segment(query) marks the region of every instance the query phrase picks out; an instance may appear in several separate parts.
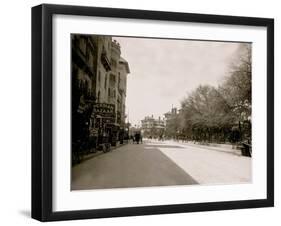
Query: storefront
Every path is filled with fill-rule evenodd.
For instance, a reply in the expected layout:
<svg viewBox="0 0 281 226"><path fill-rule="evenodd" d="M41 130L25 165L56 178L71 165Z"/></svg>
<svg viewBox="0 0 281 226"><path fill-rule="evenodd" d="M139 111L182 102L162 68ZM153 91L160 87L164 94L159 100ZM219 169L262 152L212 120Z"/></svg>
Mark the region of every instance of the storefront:
<svg viewBox="0 0 281 226"><path fill-rule="evenodd" d="M115 105L111 104L103 103L95 103L94 106L92 114L92 122L93 120L92 126L97 132L98 138L98 142L97 146L105 142L109 143L113 146L116 146L118 140L119 126L119 125L115 123Z"/></svg>

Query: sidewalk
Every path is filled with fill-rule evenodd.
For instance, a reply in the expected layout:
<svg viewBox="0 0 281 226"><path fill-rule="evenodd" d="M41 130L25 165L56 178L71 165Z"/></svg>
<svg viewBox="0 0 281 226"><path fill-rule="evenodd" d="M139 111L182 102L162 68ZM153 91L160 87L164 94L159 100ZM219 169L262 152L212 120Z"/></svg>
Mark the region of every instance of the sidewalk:
<svg viewBox="0 0 281 226"><path fill-rule="evenodd" d="M184 142L169 140L163 142L167 143L166 142L170 144L174 144L186 146L193 146L205 149L207 148L207 149L216 151L225 152L230 154L241 155L241 151L240 149L232 148L232 145L230 144L224 144L208 143L208 145L200 144L188 141L189 142Z"/></svg>
<svg viewBox="0 0 281 226"><path fill-rule="evenodd" d="M210 185L227 184L237 184L250 183L252 180L252 159L248 157L243 156L231 153L229 149L223 150L211 148L201 145L197 145L181 144L177 144L183 148L158 148L165 154L200 184ZM174 141L173 144L176 144Z"/></svg>
<svg viewBox="0 0 281 226"><path fill-rule="evenodd" d="M100 155L105 154L102 150L97 150L94 152L83 156L83 157L80 163L73 165L76 166L74 165L79 165L79 164L92 158ZM110 151L117 149L125 145L130 144L128 143L122 143L124 144L117 143L116 146L112 146L110 147Z"/></svg>

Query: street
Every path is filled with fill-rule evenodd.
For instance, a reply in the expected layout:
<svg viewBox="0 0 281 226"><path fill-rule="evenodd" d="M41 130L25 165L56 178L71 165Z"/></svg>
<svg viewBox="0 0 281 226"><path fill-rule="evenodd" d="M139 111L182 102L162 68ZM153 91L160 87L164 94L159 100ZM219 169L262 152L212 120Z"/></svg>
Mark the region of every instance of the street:
<svg viewBox="0 0 281 226"><path fill-rule="evenodd" d="M72 97L71 135L72 139L71 190L117 188L188 185L204 185L250 183L252 179L252 165L251 158L243 156L251 156L252 146L252 99L251 95L252 85L251 69L252 49L251 43L240 43L187 40L181 40L138 38L102 35L71 34L72 55L71 59ZM142 138L146 138L142 144L126 144L119 146L120 141L131 139L137 141ZM96 149L111 150L106 153L100 151L93 153ZM208 72L208 80L206 76L206 67ZM141 54L136 50L142 49ZM201 56L214 56L205 58Z"/></svg>
<svg viewBox="0 0 281 226"><path fill-rule="evenodd" d="M72 179L71 190L114 188L141 187L177 185L216 184L245 183L251 182L251 158L244 157L225 151L220 151L198 145L168 141L155 141L145 140L143 144L126 144L115 149L107 153L101 153L77 165L72 168Z"/></svg>

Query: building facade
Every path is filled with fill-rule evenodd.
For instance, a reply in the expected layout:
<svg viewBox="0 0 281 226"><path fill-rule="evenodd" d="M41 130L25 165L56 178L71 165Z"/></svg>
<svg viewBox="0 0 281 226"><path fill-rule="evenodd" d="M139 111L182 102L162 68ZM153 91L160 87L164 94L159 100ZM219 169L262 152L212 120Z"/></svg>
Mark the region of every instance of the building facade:
<svg viewBox="0 0 281 226"><path fill-rule="evenodd" d="M164 119L160 117L156 118L153 117L153 115L151 116L147 116L142 120L141 121L141 127L143 134L144 137L151 138L156 138L163 137L165 129L165 123Z"/></svg>
<svg viewBox="0 0 281 226"><path fill-rule="evenodd" d="M71 35L72 51L72 55L71 53L72 61L72 118L72 140L74 145L81 143L85 143L89 137L89 128L91 120L90 120L93 108L96 98L95 92L96 92L95 84L96 72L94 69L96 63L95 60L97 57L97 52L95 47L94 40L90 36L78 35Z"/></svg>
<svg viewBox="0 0 281 226"><path fill-rule="evenodd" d="M179 124L178 120L179 110L178 112L177 108L172 107L171 111L168 112L164 114L165 118L164 117L165 123L165 137L169 139L175 139L178 135L180 132L178 126L179 128L178 122Z"/></svg>
<svg viewBox="0 0 281 226"><path fill-rule="evenodd" d="M120 119L118 122L122 128L126 127L125 121L126 119L126 109L125 104L127 92L127 76L130 72L129 65L127 61L123 58L121 57L119 61L118 72L118 86L117 84L118 90L118 95L119 95L117 100L118 106L117 105L118 112L116 113L120 114Z"/></svg>
<svg viewBox="0 0 281 226"><path fill-rule="evenodd" d="M109 36L104 36L82 35L73 34L71 37L72 45L72 142L86 142L90 143L91 137L94 137L94 147L100 142L98 137L107 136L111 145L115 145L119 141L123 141L124 137L125 117L125 102L126 96L127 76L130 72L128 62L121 57L121 49L120 44Z"/></svg>

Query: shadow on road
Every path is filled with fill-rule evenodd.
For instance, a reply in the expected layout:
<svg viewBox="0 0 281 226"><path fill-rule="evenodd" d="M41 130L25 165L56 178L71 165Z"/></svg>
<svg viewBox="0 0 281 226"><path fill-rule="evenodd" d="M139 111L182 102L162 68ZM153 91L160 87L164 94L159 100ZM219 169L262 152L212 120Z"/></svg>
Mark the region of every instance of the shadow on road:
<svg viewBox="0 0 281 226"><path fill-rule="evenodd" d="M174 145L145 145L145 147L158 148L184 148L179 146Z"/></svg>

